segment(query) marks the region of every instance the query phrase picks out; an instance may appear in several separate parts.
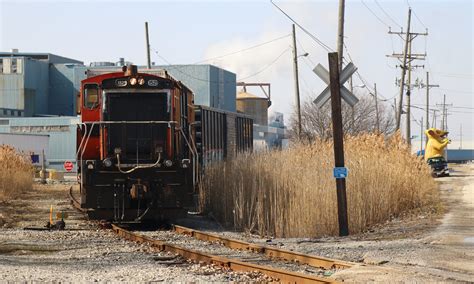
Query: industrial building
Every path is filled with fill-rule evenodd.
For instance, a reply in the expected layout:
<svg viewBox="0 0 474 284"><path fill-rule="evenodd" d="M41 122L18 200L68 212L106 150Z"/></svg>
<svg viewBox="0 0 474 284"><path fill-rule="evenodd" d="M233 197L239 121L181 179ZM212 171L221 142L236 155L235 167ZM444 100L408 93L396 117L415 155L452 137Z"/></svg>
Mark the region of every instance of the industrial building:
<svg viewBox="0 0 474 284"><path fill-rule="evenodd" d="M71 99L77 95L77 90L75 86L78 79L75 75L74 71L76 66L83 66L83 62L76 60L48 53L24 53L17 50L13 50L10 52L0 52L0 116L5 117L25 117L49 115L74 115L75 105L75 100Z"/></svg>

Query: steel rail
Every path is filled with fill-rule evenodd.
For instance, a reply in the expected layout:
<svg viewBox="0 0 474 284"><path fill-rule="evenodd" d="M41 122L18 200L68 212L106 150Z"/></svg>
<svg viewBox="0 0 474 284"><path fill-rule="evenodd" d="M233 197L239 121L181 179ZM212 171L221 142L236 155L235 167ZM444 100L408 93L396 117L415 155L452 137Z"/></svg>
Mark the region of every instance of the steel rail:
<svg viewBox="0 0 474 284"><path fill-rule="evenodd" d="M73 192L73 186L71 186L69 190L69 196L71 205L77 210L81 212L85 213L88 211L84 208L81 208L81 205L79 201L76 200L74 196L72 190Z"/></svg>
<svg viewBox="0 0 474 284"><path fill-rule="evenodd" d="M216 256L174 245L129 231L117 225L112 224L112 230L119 236L128 240L140 243L145 243L160 250L175 253L181 255L182 257L196 261L201 261L206 263L228 268L234 271L249 272L253 272L257 271L275 279L280 282L287 283L335 283L334 279L327 279L305 274L255 264L218 256Z"/></svg>
<svg viewBox="0 0 474 284"><path fill-rule="evenodd" d="M205 232L177 225L173 225L173 230L178 233L190 236L199 240L214 242L218 242L232 249L247 250L252 252L264 254L268 257L276 259L282 259L287 261L291 261L309 265L317 268L332 269L334 268L339 269L344 269L352 267L352 263L316 256L280 249L273 248L266 246L228 238L215 234Z"/></svg>

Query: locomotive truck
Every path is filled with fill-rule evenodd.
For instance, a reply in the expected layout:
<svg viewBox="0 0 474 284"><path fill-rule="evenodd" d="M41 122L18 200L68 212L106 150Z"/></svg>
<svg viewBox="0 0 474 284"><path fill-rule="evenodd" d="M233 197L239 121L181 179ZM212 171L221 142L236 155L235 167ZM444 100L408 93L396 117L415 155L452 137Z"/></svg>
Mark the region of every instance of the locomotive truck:
<svg viewBox="0 0 474 284"><path fill-rule="evenodd" d="M139 73L136 65L123 66L122 72L107 70L96 73L82 81L79 100L81 121L77 131L77 154L78 172L81 200L81 207L86 209L90 218L124 222L137 222L175 219L185 216L186 212L195 210L197 201L198 185L204 167L213 161L230 158L238 152L252 150L253 138L253 120L245 115L194 105L194 94L188 87L168 74L165 70L145 70L146 73Z"/></svg>

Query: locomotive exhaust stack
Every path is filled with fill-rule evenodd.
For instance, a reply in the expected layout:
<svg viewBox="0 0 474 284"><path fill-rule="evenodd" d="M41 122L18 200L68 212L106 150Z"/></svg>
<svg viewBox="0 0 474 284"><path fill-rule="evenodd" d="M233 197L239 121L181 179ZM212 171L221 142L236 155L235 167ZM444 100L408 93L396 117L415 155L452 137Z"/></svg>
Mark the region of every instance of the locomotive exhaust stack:
<svg viewBox="0 0 474 284"><path fill-rule="evenodd" d="M122 71L123 71L125 76L131 76L135 77L137 74L138 73L138 69L136 65L129 64L131 65L124 66L122 67Z"/></svg>

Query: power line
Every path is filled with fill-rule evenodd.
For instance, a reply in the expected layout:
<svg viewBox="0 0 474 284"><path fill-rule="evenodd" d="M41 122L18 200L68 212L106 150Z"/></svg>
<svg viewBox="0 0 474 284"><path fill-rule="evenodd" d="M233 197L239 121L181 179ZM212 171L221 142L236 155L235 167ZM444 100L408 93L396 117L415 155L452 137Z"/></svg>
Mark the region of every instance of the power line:
<svg viewBox="0 0 474 284"><path fill-rule="evenodd" d="M362 3L372 14L373 15L378 19L378 21L387 27L389 28L391 27L387 24L379 17L372 11L374 10L371 10L363 0L361 0Z"/></svg>
<svg viewBox="0 0 474 284"><path fill-rule="evenodd" d="M292 34L288 34L277 38L271 39L273 40L268 41L249 47L236 51L232 52L222 55L206 59L199 61L193 64L198 64L209 61L225 57L229 56L243 52L256 48L263 46L267 44L272 43L285 38L289 37Z"/></svg>
<svg viewBox="0 0 474 284"><path fill-rule="evenodd" d="M180 70L179 66L174 65L165 58L158 53L155 49L151 48L156 55L169 65L171 65L168 67L179 72L193 79L204 82L215 83L220 83L219 81L215 81L196 77L184 71ZM257 72L248 76L241 78L237 80L242 80L250 78L259 74L266 70L274 64L284 54L291 48L287 48L269 64L265 67ZM232 81L224 81L224 83L229 82L234 82Z"/></svg>
<svg viewBox="0 0 474 284"><path fill-rule="evenodd" d="M287 48L276 58L269 64L265 67L259 71L251 75L241 78L237 79L237 81L241 81L255 76L265 71L266 70L279 60L290 48Z"/></svg>
<svg viewBox="0 0 474 284"><path fill-rule="evenodd" d="M334 50L327 45L311 33L302 26L297 22L283 10L276 4L271 0L270 2L279 10L289 19L296 25L311 38L328 52L332 52Z"/></svg>
<svg viewBox="0 0 474 284"><path fill-rule="evenodd" d="M375 2L382 12L396 25L401 28L403 27L397 23L382 7L377 0L375 0Z"/></svg>

